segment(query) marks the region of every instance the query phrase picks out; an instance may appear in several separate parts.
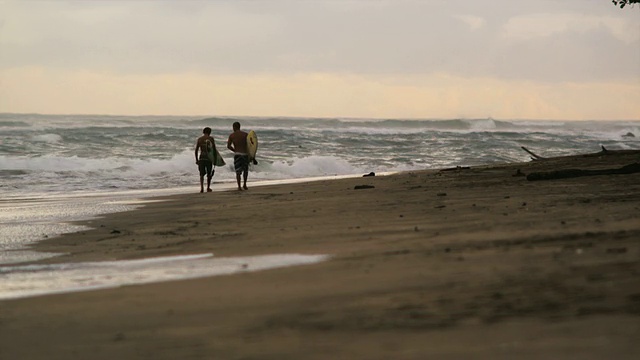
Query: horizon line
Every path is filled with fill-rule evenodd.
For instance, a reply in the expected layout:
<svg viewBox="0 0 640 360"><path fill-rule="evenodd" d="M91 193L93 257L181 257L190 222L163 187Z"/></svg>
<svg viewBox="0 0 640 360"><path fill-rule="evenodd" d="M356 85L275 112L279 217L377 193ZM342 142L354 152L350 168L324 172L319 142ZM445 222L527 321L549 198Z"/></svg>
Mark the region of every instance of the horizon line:
<svg viewBox="0 0 640 360"><path fill-rule="evenodd" d="M190 117L206 119L209 118L246 118L263 119L267 118L296 119L338 120L342 119L349 120L388 120L411 121L431 121L454 120L485 120L508 121L561 121L578 122L601 121L618 121L639 122L640 118L636 119L622 119L618 118L614 119L562 119L528 118L496 118L491 116L483 117L462 117L440 118L430 118L426 117L422 118L384 117L369 117L337 116L328 117L326 116L305 116L283 115L205 115L147 114L109 114L87 113L50 113L28 112L4 112L0 111L0 115L25 115L48 116L94 116L117 117Z"/></svg>

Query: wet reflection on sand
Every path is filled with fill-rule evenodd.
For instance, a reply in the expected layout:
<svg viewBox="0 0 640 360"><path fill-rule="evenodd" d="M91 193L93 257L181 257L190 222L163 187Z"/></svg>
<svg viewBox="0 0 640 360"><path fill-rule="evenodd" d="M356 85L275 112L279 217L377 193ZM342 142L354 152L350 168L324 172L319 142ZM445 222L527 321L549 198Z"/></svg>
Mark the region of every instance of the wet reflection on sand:
<svg viewBox="0 0 640 360"><path fill-rule="evenodd" d="M328 259L328 255L280 254L244 257L214 258L212 253L192 255L152 258L136 260L55 264L49 265L0 266L0 300L21 298L33 296L108 288L130 285L222 275L315 263Z"/></svg>

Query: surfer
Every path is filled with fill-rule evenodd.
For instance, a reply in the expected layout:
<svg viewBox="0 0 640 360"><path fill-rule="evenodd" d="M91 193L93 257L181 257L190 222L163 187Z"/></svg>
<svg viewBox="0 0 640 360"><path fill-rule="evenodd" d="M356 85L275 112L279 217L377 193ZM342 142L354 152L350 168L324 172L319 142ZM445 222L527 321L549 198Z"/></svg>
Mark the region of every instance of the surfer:
<svg viewBox="0 0 640 360"><path fill-rule="evenodd" d="M228 139L227 148L234 152L234 167L235 167L238 190L249 190L246 184L248 176L249 158L247 146L247 138L248 134L244 131L240 130L241 126L239 122L233 122L233 132ZM241 188L241 175L243 175L244 184Z"/></svg>
<svg viewBox="0 0 640 360"><path fill-rule="evenodd" d="M211 128L206 126L203 130L203 135L198 138L196 144L195 148L195 152L196 164L198 165L200 178L200 192L203 193L204 191L204 179L205 173L207 176L207 192L212 192L210 186L213 175L213 165L212 161L208 158L207 151L207 140L211 141L212 144L215 144L214 138L210 136L211 132Z"/></svg>

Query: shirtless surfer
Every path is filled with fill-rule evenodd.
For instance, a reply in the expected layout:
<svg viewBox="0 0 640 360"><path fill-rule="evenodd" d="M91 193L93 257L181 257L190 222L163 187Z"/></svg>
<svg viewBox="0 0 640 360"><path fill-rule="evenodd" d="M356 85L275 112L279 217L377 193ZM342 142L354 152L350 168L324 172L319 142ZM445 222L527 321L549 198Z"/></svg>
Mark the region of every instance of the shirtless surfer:
<svg viewBox="0 0 640 360"><path fill-rule="evenodd" d="M198 165L200 178L200 192L203 193L204 191L204 175L207 174L207 192L212 192L210 186L213 175L213 164L207 155L206 141L209 140L214 144L215 144L214 138L210 136L211 132L211 128L205 127L203 130L203 135L198 138L196 144L195 148L195 152L196 164Z"/></svg>
<svg viewBox="0 0 640 360"><path fill-rule="evenodd" d="M247 138L248 134L240 129L241 126L239 122L233 122L233 128L234 132L228 138L227 148L234 152L234 167L235 167L238 190L249 190L246 184L248 176L249 158L247 146ZM243 175L244 184L241 188L241 175Z"/></svg>

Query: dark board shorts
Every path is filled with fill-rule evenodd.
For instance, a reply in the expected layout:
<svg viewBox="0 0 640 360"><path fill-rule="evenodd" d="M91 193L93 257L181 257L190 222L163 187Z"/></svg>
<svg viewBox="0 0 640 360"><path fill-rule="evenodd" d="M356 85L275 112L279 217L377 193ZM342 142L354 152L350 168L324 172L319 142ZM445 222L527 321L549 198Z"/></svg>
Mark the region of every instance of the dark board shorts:
<svg viewBox="0 0 640 360"><path fill-rule="evenodd" d="M200 159L198 163L199 172L201 177L202 176L207 175L208 177L212 177L213 175L213 166L212 162L207 159Z"/></svg>
<svg viewBox="0 0 640 360"><path fill-rule="evenodd" d="M236 173L237 174L242 174L240 173L248 172L249 160L249 159L248 155L235 155L234 158L234 165Z"/></svg>

